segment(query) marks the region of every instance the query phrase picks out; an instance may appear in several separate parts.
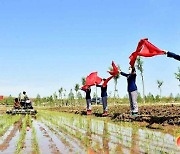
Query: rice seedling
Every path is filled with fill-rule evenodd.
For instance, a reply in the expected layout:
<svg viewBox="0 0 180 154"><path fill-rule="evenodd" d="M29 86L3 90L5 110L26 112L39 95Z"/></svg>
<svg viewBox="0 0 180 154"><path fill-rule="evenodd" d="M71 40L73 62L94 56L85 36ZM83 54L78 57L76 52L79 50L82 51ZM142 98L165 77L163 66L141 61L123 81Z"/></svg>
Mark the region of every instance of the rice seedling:
<svg viewBox="0 0 180 154"><path fill-rule="evenodd" d="M17 154L21 153L21 151L24 146L24 142L26 134L27 122L28 124L29 118L29 114L28 116L27 114L23 120L21 132L20 137L17 144L17 148L15 153Z"/></svg>
<svg viewBox="0 0 180 154"><path fill-rule="evenodd" d="M0 136L1 136L6 132L8 128L14 124L16 122L20 120L21 116L22 115L13 115L15 116L7 115L3 115L2 117L1 115L0 126Z"/></svg>

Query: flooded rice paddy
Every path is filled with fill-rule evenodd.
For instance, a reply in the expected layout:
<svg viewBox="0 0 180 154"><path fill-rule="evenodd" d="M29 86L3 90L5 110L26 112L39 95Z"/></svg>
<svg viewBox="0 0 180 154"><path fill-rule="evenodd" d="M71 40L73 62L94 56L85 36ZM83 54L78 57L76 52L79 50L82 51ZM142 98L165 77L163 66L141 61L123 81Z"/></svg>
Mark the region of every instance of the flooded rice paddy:
<svg viewBox="0 0 180 154"><path fill-rule="evenodd" d="M15 115L13 116L9 115L1 114L0 119L0 153L5 153L9 154L16 153L40 153L44 154L55 153L65 154L69 153L75 154L73 153L83 154L85 153L92 154L96 153L101 154L117 154L148 153L172 153L176 154L180 153L180 148L177 144L177 139L180 134L165 133L159 130L155 130L142 127L129 123L114 123L105 118L98 118L91 116L83 116L66 113L55 112L51 111L39 111L35 118L30 115Z"/></svg>

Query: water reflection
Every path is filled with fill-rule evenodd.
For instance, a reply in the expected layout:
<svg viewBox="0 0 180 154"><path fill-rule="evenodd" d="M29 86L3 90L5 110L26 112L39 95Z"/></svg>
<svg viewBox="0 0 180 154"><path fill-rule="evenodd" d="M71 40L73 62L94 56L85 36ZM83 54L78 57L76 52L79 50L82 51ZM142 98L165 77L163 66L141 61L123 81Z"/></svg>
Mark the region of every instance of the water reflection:
<svg viewBox="0 0 180 154"><path fill-rule="evenodd" d="M103 153L107 154L112 153L112 154L117 153L126 153L124 154L133 153L180 153L180 148L179 150L176 144L176 137L169 134L166 134L148 129L143 129L111 123L97 118L77 116L65 115L58 113L54 116L48 112L40 116L47 125L56 125L59 130L62 130L76 138L85 146L87 147L87 153Z"/></svg>

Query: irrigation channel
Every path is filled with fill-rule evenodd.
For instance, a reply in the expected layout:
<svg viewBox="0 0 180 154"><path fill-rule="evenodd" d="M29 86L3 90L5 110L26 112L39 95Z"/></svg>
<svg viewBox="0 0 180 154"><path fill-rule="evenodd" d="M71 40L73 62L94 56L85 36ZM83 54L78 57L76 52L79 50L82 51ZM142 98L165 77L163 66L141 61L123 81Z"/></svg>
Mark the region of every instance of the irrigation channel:
<svg viewBox="0 0 180 154"><path fill-rule="evenodd" d="M84 116L76 115L68 113L64 113L49 111L39 111L35 118L30 115L12 115L14 116L3 114L0 115L0 153L6 154L19 153L39 153L46 154L55 153L72 154L76 153L85 154L85 153L92 154L96 153L101 154L101 153L108 154L120 154L124 154L149 153L155 154L163 153L180 154L180 148L177 144L177 136L168 133L164 133L158 130L154 130L146 128L139 127L129 123L119 123L119 124L109 121L105 118L98 118L91 116Z"/></svg>

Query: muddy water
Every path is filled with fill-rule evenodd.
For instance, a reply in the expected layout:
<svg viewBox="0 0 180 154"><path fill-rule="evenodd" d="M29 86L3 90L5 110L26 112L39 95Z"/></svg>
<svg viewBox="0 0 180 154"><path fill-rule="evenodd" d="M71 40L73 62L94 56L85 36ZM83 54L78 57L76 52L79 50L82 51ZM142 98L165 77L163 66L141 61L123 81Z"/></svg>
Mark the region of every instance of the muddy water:
<svg viewBox="0 0 180 154"><path fill-rule="evenodd" d="M47 128L45 128L43 124L37 121L34 121L33 124L36 131L37 136L36 136L37 138L40 151L40 153L44 154L45 153L49 153L47 154L54 153L58 153L56 154L60 153L55 144L52 138L54 136L49 136L52 134L49 134L49 132Z"/></svg>
<svg viewBox="0 0 180 154"><path fill-rule="evenodd" d="M32 153L32 131L30 128L30 130L26 132L25 142L24 146L23 153L29 154Z"/></svg>
<svg viewBox="0 0 180 154"><path fill-rule="evenodd" d="M117 124L108 122L108 121L95 118L91 117L79 116L68 114L63 114L47 112L46 114L42 113L41 119L43 123L52 128L57 132L61 132L61 134L67 135L71 136L72 140L77 140L77 144L79 141L78 147L84 149L85 147L86 152L109 153L126 153L124 154L133 153L153 153L151 154L158 153L180 153L180 148L177 147L176 142L177 136L175 136L157 131L145 128L139 128L132 125L124 125L122 122L122 125ZM74 152L79 152L74 149L70 149Z"/></svg>
<svg viewBox="0 0 180 154"><path fill-rule="evenodd" d="M53 135L54 137L54 134L56 134L54 139L53 137L53 140L56 139L56 143L59 144L59 148L61 153L72 153L77 152L75 153L81 154L82 152L82 154L86 153L86 147L84 147L84 145L75 137L70 134L69 134L65 131L59 127L57 128L58 127L51 124L51 123L45 120L43 120L43 122L49 129Z"/></svg>
<svg viewBox="0 0 180 154"><path fill-rule="evenodd" d="M15 153L16 149L17 142L20 136L21 126L21 121L17 122L19 123L14 124L14 126L10 127L6 133L4 134L2 138L3 138L3 142L1 142L0 147L0 153L7 154Z"/></svg>
<svg viewBox="0 0 180 154"><path fill-rule="evenodd" d="M9 143L8 148L4 150L0 151L0 153L5 154L10 154L15 153L16 149L16 145L18 141L20 134L20 133L18 130L15 135Z"/></svg>
<svg viewBox="0 0 180 154"><path fill-rule="evenodd" d="M12 125L4 134L4 135L0 137L0 145L3 144L4 140L9 136L14 127Z"/></svg>

